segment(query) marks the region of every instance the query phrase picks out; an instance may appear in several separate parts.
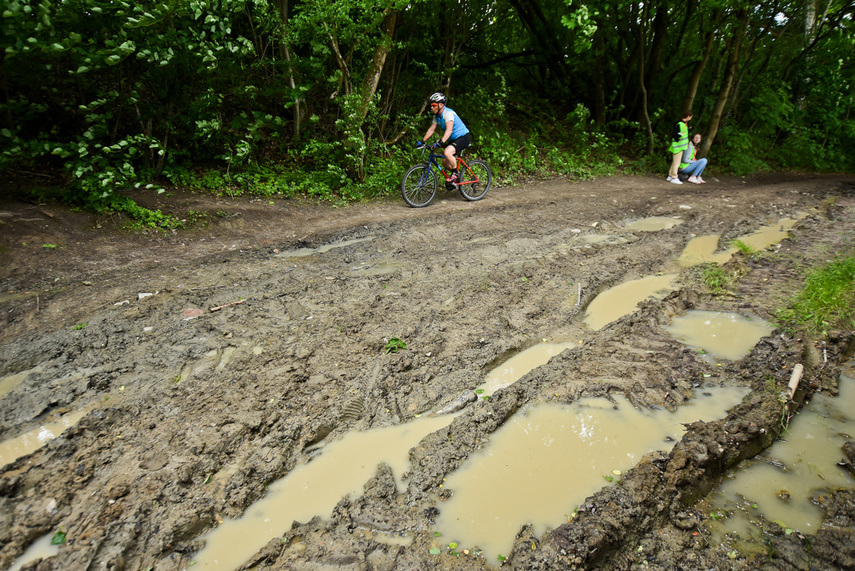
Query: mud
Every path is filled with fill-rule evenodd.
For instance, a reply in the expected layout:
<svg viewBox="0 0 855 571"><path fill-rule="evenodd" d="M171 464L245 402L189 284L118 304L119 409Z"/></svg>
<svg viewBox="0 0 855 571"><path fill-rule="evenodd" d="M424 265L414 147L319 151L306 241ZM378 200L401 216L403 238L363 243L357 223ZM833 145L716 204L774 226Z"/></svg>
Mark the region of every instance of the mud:
<svg viewBox="0 0 855 571"><path fill-rule="evenodd" d="M571 184L560 180L514 188L497 188L483 201L469 204L450 192L428 208L415 210L396 199L337 209L296 201L212 198L174 190L169 196L134 195L143 203L193 215L194 229L167 234L124 231L119 217L97 217L52 206L0 200L0 378L25 373L0 401L0 440L12 438L63 412L93 407L80 421L41 449L0 468L0 569L6 569L33 541L62 529L68 536L56 555L29 566L38 569L190 569L205 533L225 518L239 517L277 479L348 431L399 424L441 409L465 408L452 423L412 448L410 470L402 476L381 463L359 497L342 498L331 517L295 523L244 564L243 569L493 569L474 545L465 552L452 550L435 535L435 519L454 490L441 487L442 479L487 442L494 431L523 406L542 401L571 402L585 396L626 395L636 406L672 408L709 382L746 386L751 393L721 421L692 424L670 453L653 453L577 507L575 518L536 538L524 521L505 566L516 569L847 569L855 562L853 490L842 490L823 498L826 521L815 536L770 532L768 555L740 555L709 543L702 512L695 508L723 471L768 446L781 429L782 393L797 362L807 368L790 413L814 391L835 392L839 365L853 354L852 331L832 331L823 345L776 329L741 360L714 366L664 332L672 317L691 309L745 312L773 322L779 301L800 286L800 272L809 264L855 248L855 178L794 176L720 180L676 187L656 178L620 177ZM692 237L721 232L722 246L773 221L807 212L784 241L756 255L736 254L725 268L742 276L732 294L712 297L694 269L677 266L678 255ZM597 294L630 279L676 272L677 290L594 332L583 325L584 311ZM509 357L543 340L575 345L484 401L470 398L487 372ZM626 224L653 216L679 217L684 223L659 231L631 231ZM403 534L413 541L385 542L381 536ZM386 346L395 337L407 346L393 353ZM398 491L394 477L403 476L405 489Z"/></svg>

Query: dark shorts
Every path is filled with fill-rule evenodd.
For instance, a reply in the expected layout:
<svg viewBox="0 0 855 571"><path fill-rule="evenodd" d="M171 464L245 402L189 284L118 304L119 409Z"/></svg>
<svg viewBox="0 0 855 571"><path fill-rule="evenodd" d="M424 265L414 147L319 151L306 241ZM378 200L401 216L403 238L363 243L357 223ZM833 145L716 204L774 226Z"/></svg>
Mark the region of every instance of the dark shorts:
<svg viewBox="0 0 855 571"><path fill-rule="evenodd" d="M459 137L448 143L448 146L453 146L456 150L455 154L459 154L461 151L470 146L471 142L470 133L468 133L460 137Z"/></svg>

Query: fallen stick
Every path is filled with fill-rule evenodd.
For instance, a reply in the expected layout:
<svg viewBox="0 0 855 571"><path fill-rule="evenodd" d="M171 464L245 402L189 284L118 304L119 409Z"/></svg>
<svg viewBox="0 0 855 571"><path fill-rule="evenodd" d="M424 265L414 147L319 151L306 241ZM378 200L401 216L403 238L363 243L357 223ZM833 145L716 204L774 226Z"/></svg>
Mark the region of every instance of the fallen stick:
<svg viewBox="0 0 855 571"><path fill-rule="evenodd" d="M212 312L218 311L224 308L240 304L241 304L246 300L240 300L238 301L219 306L211 308L210 309L211 313Z"/></svg>
<svg viewBox="0 0 855 571"><path fill-rule="evenodd" d="M790 401L794 396L796 391L799 383L802 377L804 370L804 366L801 364L795 364L788 386L789 391L789 395Z"/></svg>

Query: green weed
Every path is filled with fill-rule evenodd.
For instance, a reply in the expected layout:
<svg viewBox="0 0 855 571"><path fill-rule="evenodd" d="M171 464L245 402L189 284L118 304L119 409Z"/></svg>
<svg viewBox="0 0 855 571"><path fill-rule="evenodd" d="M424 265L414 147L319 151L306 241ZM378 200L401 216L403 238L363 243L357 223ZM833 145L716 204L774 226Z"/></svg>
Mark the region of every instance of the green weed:
<svg viewBox="0 0 855 571"><path fill-rule="evenodd" d="M736 276L726 270L720 265L712 263L698 265L696 271L700 280L704 283L713 295L723 295L729 293L736 280Z"/></svg>
<svg viewBox="0 0 855 571"><path fill-rule="evenodd" d="M734 239L730 241L729 245L742 253L749 256L754 254L757 252L752 247L738 239Z"/></svg>
<svg viewBox="0 0 855 571"><path fill-rule="evenodd" d="M850 328L855 326L855 256L839 258L811 271L806 277L803 289L790 298L785 307L777 312L778 319L816 335L825 336L829 329L837 327Z"/></svg>
<svg viewBox="0 0 855 571"><path fill-rule="evenodd" d="M61 545L65 543L67 535L65 531L61 527L60 530L56 532L53 536L51 540L51 545Z"/></svg>
<svg viewBox="0 0 855 571"><path fill-rule="evenodd" d="M384 347L386 354L392 353L396 353L400 350L403 350L407 348L406 343L399 338L395 337L391 337L388 341Z"/></svg>

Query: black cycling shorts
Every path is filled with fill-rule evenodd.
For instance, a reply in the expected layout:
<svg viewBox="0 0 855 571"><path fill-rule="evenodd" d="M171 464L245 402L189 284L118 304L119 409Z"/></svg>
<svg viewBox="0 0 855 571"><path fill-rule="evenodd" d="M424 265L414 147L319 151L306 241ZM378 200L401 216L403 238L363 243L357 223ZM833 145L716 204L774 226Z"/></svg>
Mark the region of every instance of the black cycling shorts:
<svg viewBox="0 0 855 571"><path fill-rule="evenodd" d="M470 146L471 142L470 133L468 133L459 137L448 143L448 146L453 146L456 150L456 154L459 154L461 151Z"/></svg>

